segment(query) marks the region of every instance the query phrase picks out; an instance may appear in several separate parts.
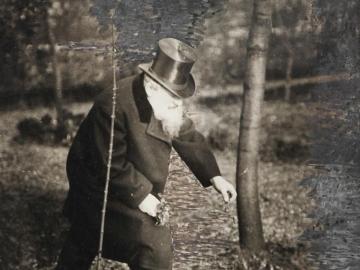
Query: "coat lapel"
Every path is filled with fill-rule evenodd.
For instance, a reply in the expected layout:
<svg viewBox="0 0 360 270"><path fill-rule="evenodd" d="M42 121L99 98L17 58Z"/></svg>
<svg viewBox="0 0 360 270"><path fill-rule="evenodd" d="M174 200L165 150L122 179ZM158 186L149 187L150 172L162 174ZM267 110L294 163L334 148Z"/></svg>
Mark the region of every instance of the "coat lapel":
<svg viewBox="0 0 360 270"><path fill-rule="evenodd" d="M155 118L154 113L152 113L151 117L150 122L147 127L146 132L147 134L165 142L171 145L171 140L170 136L166 134L163 130L161 122Z"/></svg>
<svg viewBox="0 0 360 270"><path fill-rule="evenodd" d="M149 102L147 99L146 93L143 84L143 73L135 78L133 85L133 93L135 102L138 112L140 121L148 124L146 130L146 134L163 141L171 145L171 140L170 136L166 134L163 130L162 126L161 121L155 118L153 111Z"/></svg>

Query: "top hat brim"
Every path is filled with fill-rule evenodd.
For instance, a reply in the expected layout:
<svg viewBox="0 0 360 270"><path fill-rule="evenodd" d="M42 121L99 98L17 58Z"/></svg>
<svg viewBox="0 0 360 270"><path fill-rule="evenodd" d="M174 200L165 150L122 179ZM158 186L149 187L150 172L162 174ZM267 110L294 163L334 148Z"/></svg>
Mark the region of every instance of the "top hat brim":
<svg viewBox="0 0 360 270"><path fill-rule="evenodd" d="M183 98L187 98L192 96L195 92L195 82L193 77L190 73L186 84L182 85L179 85L171 83L167 81L165 81L154 72L151 69L151 63L144 63L138 65L139 69L140 69L167 90L178 97Z"/></svg>

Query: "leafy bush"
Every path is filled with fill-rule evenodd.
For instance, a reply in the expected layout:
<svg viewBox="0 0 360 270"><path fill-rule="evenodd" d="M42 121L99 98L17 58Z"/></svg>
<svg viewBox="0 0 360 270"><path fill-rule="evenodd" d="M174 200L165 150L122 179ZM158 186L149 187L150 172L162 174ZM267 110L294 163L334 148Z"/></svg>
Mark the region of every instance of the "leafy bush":
<svg viewBox="0 0 360 270"><path fill-rule="evenodd" d="M80 114L74 115L70 111L64 110L64 125L59 125L57 120L52 118L49 114L45 114L40 120L36 118L26 118L22 120L17 124L17 128L20 133L13 139L20 143L29 142L34 142L42 144L51 144L70 145L75 135L77 130L80 123L84 117L84 114Z"/></svg>

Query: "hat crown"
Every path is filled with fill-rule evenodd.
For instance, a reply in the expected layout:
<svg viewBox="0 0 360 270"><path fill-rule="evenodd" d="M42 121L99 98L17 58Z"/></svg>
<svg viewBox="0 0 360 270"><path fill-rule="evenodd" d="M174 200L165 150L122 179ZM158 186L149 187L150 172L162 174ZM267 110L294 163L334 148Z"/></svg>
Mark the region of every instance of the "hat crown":
<svg viewBox="0 0 360 270"><path fill-rule="evenodd" d="M159 47L160 51L170 57L176 61L187 63L194 63L197 59L197 57L193 48L186 44L180 41L173 38L166 38L159 41Z"/></svg>
<svg viewBox="0 0 360 270"><path fill-rule="evenodd" d="M151 70L163 80L180 86L186 84L188 80L192 66L196 60L196 55L193 48L186 44L178 40L171 38L167 38L159 41L159 45L157 53L155 58L151 66Z"/></svg>
<svg viewBox="0 0 360 270"><path fill-rule="evenodd" d="M138 66L141 69L153 79L174 94L182 98L190 97L194 94L195 88L195 83L191 71L193 65L197 59L195 49L181 41L173 38L164 38L159 41L157 53L151 64L142 64Z"/></svg>

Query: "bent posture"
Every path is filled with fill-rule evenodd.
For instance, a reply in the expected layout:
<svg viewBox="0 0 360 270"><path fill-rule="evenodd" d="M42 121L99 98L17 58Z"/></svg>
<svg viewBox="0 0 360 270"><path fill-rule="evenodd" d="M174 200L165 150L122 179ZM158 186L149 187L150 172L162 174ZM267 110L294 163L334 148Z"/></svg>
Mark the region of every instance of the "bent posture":
<svg viewBox="0 0 360 270"><path fill-rule="evenodd" d="M175 39L169 38L160 40L158 52L152 64L140 64L141 74L123 79L119 83L114 130L114 139L110 183L105 225L103 255L107 258L127 263L132 270L150 269L157 270L169 270L172 266L172 242L169 230L166 226L156 226L154 218L159 201L159 195L163 192L168 173L168 169L171 147L175 149L204 187L212 186L223 195L225 202L234 201L236 194L233 186L222 177L215 159L203 137L194 127L193 122L184 115L183 99L192 96L195 90L194 80L190 72L196 58L193 48ZM59 258L57 270L88 270L97 253L106 170L111 125L112 91L104 91L97 97L93 106L81 125L70 149L67 161L67 171L70 188L65 204L64 212L71 222L71 228Z"/></svg>

